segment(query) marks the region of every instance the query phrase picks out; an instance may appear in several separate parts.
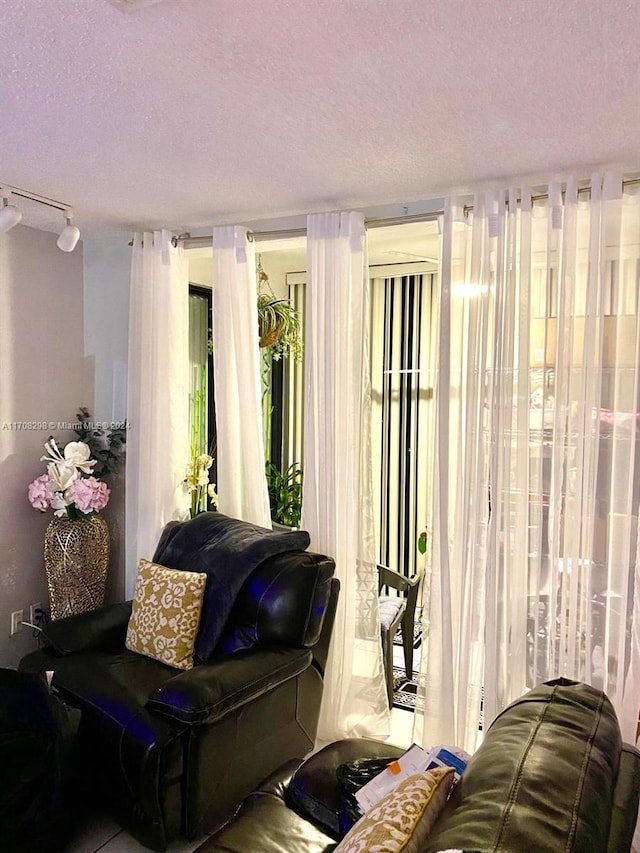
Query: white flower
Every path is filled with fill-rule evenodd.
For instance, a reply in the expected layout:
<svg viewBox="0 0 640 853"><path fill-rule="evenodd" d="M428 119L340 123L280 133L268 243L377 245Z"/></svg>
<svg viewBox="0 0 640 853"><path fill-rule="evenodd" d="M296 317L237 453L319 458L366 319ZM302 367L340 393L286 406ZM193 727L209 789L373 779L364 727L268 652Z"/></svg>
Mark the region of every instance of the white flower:
<svg viewBox="0 0 640 853"><path fill-rule="evenodd" d="M52 438L45 443L45 447L49 455L41 457L42 461L52 462L56 464L63 464L68 467L73 466L78 468L86 474L91 474L96 463L96 460L90 460L90 448L85 442L71 442L66 445L64 449L64 456L60 451L54 439Z"/></svg>
<svg viewBox="0 0 640 853"><path fill-rule="evenodd" d="M47 463L47 475L43 475L29 486L28 495L33 507L42 511L50 506L58 517L76 517L78 512L86 514L99 511L108 502L109 490L105 484L98 481L92 475L97 461L90 458L91 448L84 442L71 442L65 446L63 453L54 439L50 438L45 444L47 455L40 458Z"/></svg>
<svg viewBox="0 0 640 853"><path fill-rule="evenodd" d="M91 474L96 463L96 460L90 460L90 448L85 442L70 442L65 446L64 451L65 461L74 465L86 474Z"/></svg>
<svg viewBox="0 0 640 853"><path fill-rule="evenodd" d="M66 511L67 504L64 498L60 492L56 492L53 497L51 501L51 507L54 511L54 515L61 517L65 516L67 513L67 509Z"/></svg>
<svg viewBox="0 0 640 853"><path fill-rule="evenodd" d="M60 452L54 439L50 438L45 444L45 448L50 456L45 456L41 457L41 461L51 462L52 459L57 462L60 461L60 462L64 461L64 456Z"/></svg>
<svg viewBox="0 0 640 853"><path fill-rule="evenodd" d="M56 492L63 492L67 489L78 479L79 475L78 471L75 465L68 463L64 462L51 462L47 467L47 471L53 487Z"/></svg>

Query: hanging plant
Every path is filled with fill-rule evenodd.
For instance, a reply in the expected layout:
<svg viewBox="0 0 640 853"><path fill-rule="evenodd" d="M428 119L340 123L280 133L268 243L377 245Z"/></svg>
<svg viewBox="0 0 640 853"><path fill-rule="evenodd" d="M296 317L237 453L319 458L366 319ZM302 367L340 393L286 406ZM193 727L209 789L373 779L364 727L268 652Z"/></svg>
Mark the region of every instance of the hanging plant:
<svg viewBox="0 0 640 853"><path fill-rule="evenodd" d="M259 346L264 350L265 364L269 363L270 357L278 361L284 353L300 362L302 355L302 337L298 313L288 299L276 298L271 288L268 276L262 266L259 254L256 272L257 279L258 297L257 301L259 332Z"/></svg>
<svg viewBox="0 0 640 853"><path fill-rule="evenodd" d="M259 345L263 352L263 360L267 366L271 359L278 361L284 354L299 362L302 358L303 347L302 332L298 313L287 298L276 298L271 288L268 277L262 266L258 255L257 276L258 293L257 302ZM208 353L214 353L214 342L211 336L208 341Z"/></svg>
<svg viewBox="0 0 640 853"><path fill-rule="evenodd" d="M259 346L264 349L268 348L274 360L279 360L284 353L300 362L302 355L302 338L298 313L287 299L277 299L272 293L260 292L257 301L259 330Z"/></svg>

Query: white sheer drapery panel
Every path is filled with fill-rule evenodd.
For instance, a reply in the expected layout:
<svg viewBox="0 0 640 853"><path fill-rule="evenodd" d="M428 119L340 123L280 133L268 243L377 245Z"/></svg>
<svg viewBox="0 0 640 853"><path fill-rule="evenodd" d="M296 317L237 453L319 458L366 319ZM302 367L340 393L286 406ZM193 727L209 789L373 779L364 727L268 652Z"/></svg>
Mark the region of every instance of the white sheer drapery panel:
<svg viewBox="0 0 640 853"><path fill-rule="evenodd" d="M472 749L476 741L480 690L484 686L484 715L487 722L528 687L561 675L602 687L614 702L626 738L634 740L640 700L637 557L640 457L638 453L638 403L640 332L637 303L640 265L640 198L636 188L623 192L619 178L593 176L590 199L577 193L576 181L569 181L563 198L559 184L549 186L549 199L532 202L528 189L477 196L467 226L454 202L448 202L444 221L438 377L436 393L436 475L434 479L434 543L429 648L423 672L424 718L417 718L416 735L434 742L454 742Z"/></svg>
<svg viewBox="0 0 640 853"><path fill-rule="evenodd" d="M356 736L387 736L389 729L389 712L386 695L380 639L371 481L371 463L368 278L363 215L355 213L310 214L307 221L307 266L305 363L306 383L304 446L303 527L310 532L312 548L333 557L341 587L327 666L318 737L324 740Z"/></svg>
<svg viewBox="0 0 640 853"><path fill-rule="evenodd" d="M482 357L477 344L488 319L489 299L477 275L484 248L477 240L471 253L470 230L464 223L463 209L447 199L444 216L440 286L437 308L436 349L433 486L431 530L432 538L425 604L425 633L414 728L414 740L430 745L438 743L458 744L472 751L475 745L482 684L485 574L484 569L485 531L487 519L488 473L487 443L482 427L484 388L480 388L475 374L475 357ZM466 281L476 285L467 292L459 287ZM464 503L462 496L472 494L474 499Z"/></svg>
<svg viewBox="0 0 640 853"><path fill-rule="evenodd" d="M262 427L260 366L258 328L256 270L254 246L247 238L247 229L235 226L222 226L213 229L213 325L215 390L217 437L217 486L220 512L271 529L270 507L265 472L265 453Z"/></svg>
<svg viewBox="0 0 640 853"><path fill-rule="evenodd" d="M127 401L126 518L126 562L125 577L126 595L132 596L140 557L151 559L163 527L170 520L184 517L188 512L188 497L183 485L189 454L188 419L188 277L182 249L172 247L170 231L157 231L134 234L131 272Z"/></svg>

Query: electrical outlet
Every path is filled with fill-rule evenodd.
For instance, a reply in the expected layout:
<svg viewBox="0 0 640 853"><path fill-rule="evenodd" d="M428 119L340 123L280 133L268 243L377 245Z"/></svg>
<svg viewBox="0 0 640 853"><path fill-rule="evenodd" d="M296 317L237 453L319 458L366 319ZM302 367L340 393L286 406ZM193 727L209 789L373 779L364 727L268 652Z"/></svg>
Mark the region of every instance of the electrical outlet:
<svg viewBox="0 0 640 853"><path fill-rule="evenodd" d="M24 618L23 614L23 610L19 610L11 613L11 630L10 635L12 636L22 630L22 626L21 624Z"/></svg>
<svg viewBox="0 0 640 853"><path fill-rule="evenodd" d="M42 610L42 606L39 602L31 605L30 608L29 622L33 625L39 625L38 616L38 612Z"/></svg>

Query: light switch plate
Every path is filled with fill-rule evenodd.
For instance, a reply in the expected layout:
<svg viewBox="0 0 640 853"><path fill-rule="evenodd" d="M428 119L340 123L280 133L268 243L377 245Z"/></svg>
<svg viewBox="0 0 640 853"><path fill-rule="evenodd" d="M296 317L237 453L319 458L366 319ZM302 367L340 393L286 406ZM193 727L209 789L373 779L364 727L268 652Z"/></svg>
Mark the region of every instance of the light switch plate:
<svg viewBox="0 0 640 853"><path fill-rule="evenodd" d="M24 617L23 614L23 610L19 610L11 613L11 628L10 635L12 636L22 630L22 622Z"/></svg>

